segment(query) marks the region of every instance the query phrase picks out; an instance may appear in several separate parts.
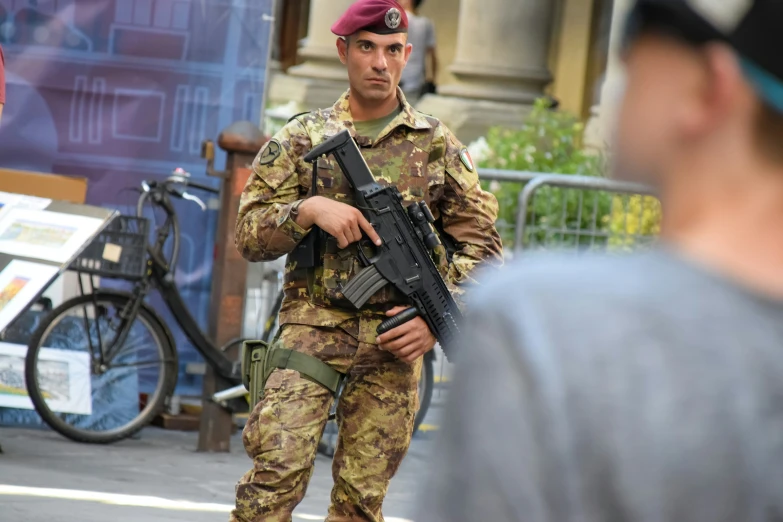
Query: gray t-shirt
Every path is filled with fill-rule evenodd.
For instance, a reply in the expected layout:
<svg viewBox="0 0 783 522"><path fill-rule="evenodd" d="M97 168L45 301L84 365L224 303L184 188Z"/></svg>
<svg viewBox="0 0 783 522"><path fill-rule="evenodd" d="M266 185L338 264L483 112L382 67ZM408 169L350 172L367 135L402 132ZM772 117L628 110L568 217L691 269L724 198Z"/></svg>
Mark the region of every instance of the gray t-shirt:
<svg viewBox="0 0 783 522"><path fill-rule="evenodd" d="M507 521L536 522L755 522L783 520L783 302L768 299L661 248L627 257L543 258L521 262L478 288L470 304L462 352L443 425L432 475L423 482L423 505L416 522Z"/></svg>
<svg viewBox="0 0 783 522"><path fill-rule="evenodd" d="M428 18L408 13L408 42L413 46L411 54L401 76L401 83L405 92L418 93L423 86L426 80L426 56L428 50L435 47L436 43L435 33L433 24Z"/></svg>

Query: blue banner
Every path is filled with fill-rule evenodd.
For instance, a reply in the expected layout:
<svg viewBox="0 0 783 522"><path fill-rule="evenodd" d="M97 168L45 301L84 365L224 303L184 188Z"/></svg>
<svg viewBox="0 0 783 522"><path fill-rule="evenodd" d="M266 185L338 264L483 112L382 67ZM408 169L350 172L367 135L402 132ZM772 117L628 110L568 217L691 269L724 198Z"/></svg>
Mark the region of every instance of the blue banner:
<svg viewBox="0 0 783 522"><path fill-rule="evenodd" d="M218 188L218 180L206 176L205 163L200 158L200 144L205 138L215 139L220 131L236 120L260 121L271 28L272 0L0 0L0 40L6 56L7 99L0 128L0 167L77 176L89 178L87 203L133 213L141 180L166 178L177 166L185 169L200 181ZM207 325L217 210L202 211L190 202L177 202L183 240L175 278L189 308L204 329ZM184 365L202 360L158 298L151 301L166 320L175 336L180 356L180 378L177 394L200 395L200 378L184 375ZM225 154L218 150L216 165L224 165Z"/></svg>

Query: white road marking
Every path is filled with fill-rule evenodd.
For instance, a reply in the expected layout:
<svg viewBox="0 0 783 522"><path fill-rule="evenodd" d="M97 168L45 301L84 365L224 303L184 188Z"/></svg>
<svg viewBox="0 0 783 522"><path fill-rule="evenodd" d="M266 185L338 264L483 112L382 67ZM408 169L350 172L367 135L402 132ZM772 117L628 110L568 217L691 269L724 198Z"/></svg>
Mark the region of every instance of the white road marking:
<svg viewBox="0 0 783 522"><path fill-rule="evenodd" d="M233 509L234 505L224 504L194 502L182 500L172 500L158 497L137 495L116 494L90 491L29 487L0 484L0 495L19 496L27 496L99 502L114 505L165 509L183 511L194 511L224 513L228 513ZM307 514L294 513L293 518L311 521L323 521L325 517ZM386 522L413 522L402 518L385 517Z"/></svg>

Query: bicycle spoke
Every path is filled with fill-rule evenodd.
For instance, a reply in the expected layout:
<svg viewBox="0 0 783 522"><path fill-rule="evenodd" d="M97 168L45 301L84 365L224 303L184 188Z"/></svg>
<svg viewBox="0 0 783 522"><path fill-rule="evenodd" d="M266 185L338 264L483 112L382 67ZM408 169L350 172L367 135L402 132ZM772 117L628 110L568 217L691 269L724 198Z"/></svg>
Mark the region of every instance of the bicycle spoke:
<svg viewBox="0 0 783 522"><path fill-rule="evenodd" d="M111 364L108 367L108 369L126 368L135 368L150 367L153 365L158 365L166 363L170 363L174 361L162 359L164 360L131 363Z"/></svg>

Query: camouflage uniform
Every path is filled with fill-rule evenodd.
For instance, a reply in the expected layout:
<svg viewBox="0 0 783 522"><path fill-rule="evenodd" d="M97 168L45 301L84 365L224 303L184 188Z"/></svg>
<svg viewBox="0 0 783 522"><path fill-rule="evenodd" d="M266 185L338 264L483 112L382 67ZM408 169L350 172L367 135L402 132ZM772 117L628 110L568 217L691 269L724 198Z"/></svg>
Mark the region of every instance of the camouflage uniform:
<svg viewBox="0 0 783 522"><path fill-rule="evenodd" d="M501 241L494 225L497 214L497 199L480 188L477 175L459 156L465 149L443 124L414 110L397 90L403 111L373 140L354 134L347 91L332 108L299 116L291 120L258 155L253 164L254 171L243 192L237 225L236 243L243 256L250 261L273 260L291 252L307 233L288 215L293 202L310 195L313 167L302 160L309 150L347 127L354 135L377 181L397 185L406 203L425 199L444 230L459 246L449 264L442 252L439 258L446 281L456 294L463 290L456 288L473 282L472 273L480 264L502 265ZM314 269L303 269L288 261L284 280L285 298L280 314L281 331L277 341L285 347L313 355L348 376L338 408L339 439L333 462L334 487L328 521L382 520L381 507L388 486L408 448L418 402L417 389L421 360L410 366L377 347L375 330L387 309L407 301L389 286L377 293L365 307L358 311L340 294L340 288L360 270L355 244L340 250L332 237L321 250L323 265ZM289 370L274 370L265 386L265 398L255 407L243 432L246 451L255 465L237 484L237 506L232 514L231 521L291 521L291 513L304 495L332 397L329 391ZM318 195L350 204L354 203L348 183L333 159L319 159L317 173Z"/></svg>

